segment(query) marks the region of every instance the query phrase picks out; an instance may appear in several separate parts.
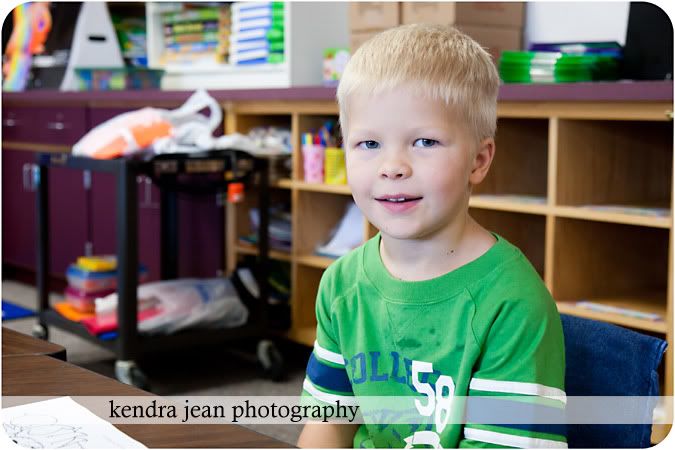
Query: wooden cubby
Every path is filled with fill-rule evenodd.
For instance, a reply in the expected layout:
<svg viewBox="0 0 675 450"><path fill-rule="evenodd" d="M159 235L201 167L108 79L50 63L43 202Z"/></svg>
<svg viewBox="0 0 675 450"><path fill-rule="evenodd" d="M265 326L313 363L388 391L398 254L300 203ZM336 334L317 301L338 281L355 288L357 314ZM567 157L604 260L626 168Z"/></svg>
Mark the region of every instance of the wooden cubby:
<svg viewBox="0 0 675 450"><path fill-rule="evenodd" d="M297 195L297 220L293 227L295 256L300 264L317 266L325 268L331 262L330 258L320 257L314 254L315 248L319 245L325 244L329 238L332 230L336 227L345 213L349 204L353 202L351 196L333 194L324 192L300 191Z"/></svg>
<svg viewBox="0 0 675 450"><path fill-rule="evenodd" d="M540 215L483 209L471 208L469 212L471 216L484 227L500 235L513 244L519 247L543 279L545 271L545 247L546 217Z"/></svg>
<svg viewBox="0 0 675 450"><path fill-rule="evenodd" d="M668 250L669 231L662 229L575 219L557 218L555 226L554 272L551 289L562 311L590 318L598 318L640 330L666 333ZM582 300L649 313L658 313L662 319L657 321L610 313L603 313L575 307L574 302Z"/></svg>
<svg viewBox="0 0 675 450"><path fill-rule="evenodd" d="M544 100L502 101L498 106L497 152L491 171L482 185L476 187L470 200L470 213L479 222L519 247L542 277L562 312L612 323L665 338L669 345L662 370L664 395L673 395L673 365L672 280L672 190L673 144L672 101L634 98L627 100ZM234 103L226 106L226 130L244 132L246 127L263 124L268 119L290 121L293 143L293 175L283 186L290 191L293 222L293 250L289 256L292 266L292 326L285 336L299 343L312 346L315 338L315 298L322 272L333 260L313 255L315 245L326 240L330 231L338 222L351 198L349 187L304 183L302 169L301 134L318 128L325 120L337 118L337 106L332 100L282 102L278 101ZM665 320L657 321L580 308L574 302L586 300L643 312L659 313ZM377 233L377 229L364 220L362 231L364 241ZM654 427L654 442L662 439L669 427ZM237 208L228 206L228 224L236 223ZM644 209L608 209L623 206L639 207ZM230 246L229 254L240 252L240 248ZM601 205L594 209L586 205Z"/></svg>
<svg viewBox="0 0 675 450"><path fill-rule="evenodd" d="M671 201L673 154L672 148L673 122L586 120L565 119L558 122L558 148L557 179L555 203L558 207L558 215L594 220L613 221L624 223L634 223L631 218L638 220L638 224L666 228L670 227L670 218L662 211L670 209ZM645 208L642 214L633 214L627 207Z"/></svg>
<svg viewBox="0 0 675 450"><path fill-rule="evenodd" d="M474 189L473 194L477 196L486 194L500 196L509 195L535 197L540 198L545 201L547 194L547 171L540 169L548 167L548 119L524 119L504 118L499 120L497 126L495 158L488 174L484 181ZM525 177L513 177L517 173L529 174Z"/></svg>

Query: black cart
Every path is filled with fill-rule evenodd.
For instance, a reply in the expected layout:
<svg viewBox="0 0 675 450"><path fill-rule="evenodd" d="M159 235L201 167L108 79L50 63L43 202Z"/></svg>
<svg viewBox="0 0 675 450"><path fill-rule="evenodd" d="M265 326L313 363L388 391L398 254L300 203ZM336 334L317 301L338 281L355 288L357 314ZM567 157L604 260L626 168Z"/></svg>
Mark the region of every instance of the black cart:
<svg viewBox="0 0 675 450"><path fill-rule="evenodd" d="M147 388L147 379L135 362L144 355L165 350L173 350L235 339L250 338L258 339L257 357L267 376L274 379L282 377L283 360L271 337L268 325L268 262L269 184L268 161L238 150L219 150L195 153L161 155L144 159L126 158L111 160L99 160L62 153L41 153L37 154L37 275L38 321L33 330L33 336L48 340L48 326L56 326L113 351L116 355L115 372L118 379L125 383ZM177 276L178 254L178 211L177 192L184 190L194 193L224 192L231 183L242 183L250 186L257 179L260 218L259 235L259 254L255 269L259 290L258 298L251 297L235 275L232 280L249 312L249 319L244 326L225 329L190 329L167 335L140 335L137 330L138 245L137 218L138 210L136 180L138 175L147 175L159 186L161 193L161 280L172 279ZM118 337L111 341L102 340L88 332L84 326L65 318L49 307L48 284L50 254L48 219L49 209L48 180L50 166L113 173L116 178L117 211L116 215L117 251Z"/></svg>

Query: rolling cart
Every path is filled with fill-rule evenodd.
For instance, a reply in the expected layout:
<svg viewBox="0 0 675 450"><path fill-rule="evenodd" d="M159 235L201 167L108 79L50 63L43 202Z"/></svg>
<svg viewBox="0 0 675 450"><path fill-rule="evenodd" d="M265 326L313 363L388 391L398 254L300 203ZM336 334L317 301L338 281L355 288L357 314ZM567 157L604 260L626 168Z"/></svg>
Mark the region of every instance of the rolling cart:
<svg viewBox="0 0 675 450"><path fill-rule="evenodd" d="M38 321L33 330L33 336L48 340L48 326L55 326L113 351L116 355L115 372L119 381L147 389L147 378L136 363L143 355L164 350L172 350L233 339L252 338L258 339L257 356L266 376L276 380L283 374L283 359L268 330L268 262L269 184L268 161L238 150L219 150L196 153L158 155L147 159L131 159L99 160L56 153L41 153L37 155L37 275ZM159 186L161 193L161 279L176 279L178 263L178 211L177 192L184 191L195 193L222 192L232 183L252 184L257 174L260 217L259 236L259 254L255 272L260 294L256 299L246 290L234 271L232 281L249 313L248 322L241 327L222 329L190 329L167 335L140 335L137 330L138 243L137 220L138 210L136 180L137 175L147 175ZM117 210L116 214L117 250L118 337L111 341L102 340L88 332L83 325L66 319L50 307L48 298L49 254L49 199L48 190L49 168L54 166L112 173L116 179Z"/></svg>

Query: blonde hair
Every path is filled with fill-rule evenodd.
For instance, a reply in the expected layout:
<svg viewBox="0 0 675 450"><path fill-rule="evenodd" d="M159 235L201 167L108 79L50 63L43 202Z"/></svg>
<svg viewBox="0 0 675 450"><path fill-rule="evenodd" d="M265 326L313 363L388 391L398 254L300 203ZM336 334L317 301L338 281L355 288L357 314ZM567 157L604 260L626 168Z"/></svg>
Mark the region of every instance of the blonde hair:
<svg viewBox="0 0 675 450"><path fill-rule="evenodd" d="M493 137L496 131L496 105L499 83L499 76L490 55L470 37L450 26L415 24L390 29L378 34L367 41L356 51L347 64L337 90L337 99L340 109L340 123L345 124L347 98L353 94L376 94L389 91L409 82L419 90L421 95L433 100L443 100L447 106L457 107L467 120L467 125L471 127L478 139Z"/></svg>

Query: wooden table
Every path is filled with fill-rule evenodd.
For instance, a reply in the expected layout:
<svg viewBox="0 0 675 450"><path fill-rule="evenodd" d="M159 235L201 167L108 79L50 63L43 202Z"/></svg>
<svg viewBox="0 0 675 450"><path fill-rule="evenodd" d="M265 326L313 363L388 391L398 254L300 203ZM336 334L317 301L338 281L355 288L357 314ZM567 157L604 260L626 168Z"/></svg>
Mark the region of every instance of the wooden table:
<svg viewBox="0 0 675 450"><path fill-rule="evenodd" d="M40 355L51 356L66 361L66 349L59 345L21 333L2 326L2 357L29 355Z"/></svg>
<svg viewBox="0 0 675 450"><path fill-rule="evenodd" d="M155 395L52 357L41 355L17 355L2 358L2 396L150 396ZM155 425L143 424L135 425L117 424L118 429L150 448L290 448L288 444L239 426L230 424L214 425L187 424L183 425Z"/></svg>

